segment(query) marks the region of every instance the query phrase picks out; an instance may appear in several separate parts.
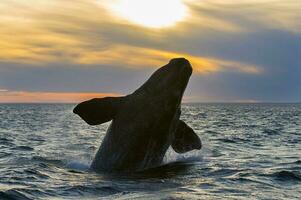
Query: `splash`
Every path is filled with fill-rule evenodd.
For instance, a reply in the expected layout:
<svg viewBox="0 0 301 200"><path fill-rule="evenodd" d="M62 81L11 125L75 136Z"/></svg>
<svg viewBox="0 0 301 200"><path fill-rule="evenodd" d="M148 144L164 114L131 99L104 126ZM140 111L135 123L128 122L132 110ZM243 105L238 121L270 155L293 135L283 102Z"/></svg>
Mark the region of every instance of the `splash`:
<svg viewBox="0 0 301 200"><path fill-rule="evenodd" d="M74 160L75 161L70 161L66 164L66 168L68 168L72 170L81 171L88 171L90 168L90 162L86 161L82 161Z"/></svg>
<svg viewBox="0 0 301 200"><path fill-rule="evenodd" d="M210 147L208 139L203 137L202 140L202 142L203 146L201 150L195 150L188 152L184 154L179 154L174 151L171 147L168 149L166 153L162 164L164 165L167 164L177 162L189 162L187 163L193 162L197 162L204 161L205 157L211 153Z"/></svg>
<svg viewBox="0 0 301 200"><path fill-rule="evenodd" d="M176 162L194 162L201 161L203 156L202 155L201 151L196 150L183 154L179 154L175 152L175 151L171 149L173 148L169 148L165 155L162 165Z"/></svg>

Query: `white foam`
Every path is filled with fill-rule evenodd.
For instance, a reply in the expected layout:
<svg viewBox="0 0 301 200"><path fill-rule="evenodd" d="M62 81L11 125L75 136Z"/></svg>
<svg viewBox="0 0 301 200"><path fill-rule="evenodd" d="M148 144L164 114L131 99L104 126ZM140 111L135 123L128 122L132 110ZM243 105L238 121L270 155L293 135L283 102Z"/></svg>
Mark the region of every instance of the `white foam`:
<svg viewBox="0 0 301 200"><path fill-rule="evenodd" d="M88 171L90 167L90 162L86 161L81 161L75 160L77 161L71 161L67 163L66 167L70 169L82 171Z"/></svg>
<svg viewBox="0 0 301 200"><path fill-rule="evenodd" d="M166 164L176 162L192 162L197 161L195 162L202 160L202 156L201 151L196 151L198 150L193 151L183 154L179 154L175 152L172 148L169 148L165 155L163 162L163 164Z"/></svg>
<svg viewBox="0 0 301 200"><path fill-rule="evenodd" d="M209 143L206 138L202 138L202 145L203 145L201 150L195 150L188 152L184 154L179 154L177 153L170 147L166 153L163 162L163 164L166 164L176 162L196 162L203 161L205 156L209 154L210 154Z"/></svg>

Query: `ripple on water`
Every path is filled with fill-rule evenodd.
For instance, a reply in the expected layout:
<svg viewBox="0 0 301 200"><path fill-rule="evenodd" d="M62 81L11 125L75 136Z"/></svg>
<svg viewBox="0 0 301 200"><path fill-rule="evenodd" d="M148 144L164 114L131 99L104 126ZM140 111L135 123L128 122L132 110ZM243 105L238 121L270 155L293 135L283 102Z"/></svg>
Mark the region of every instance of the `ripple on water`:
<svg viewBox="0 0 301 200"><path fill-rule="evenodd" d="M7 138L0 138L0 145L4 147L10 147L14 145L14 142L13 144L14 140Z"/></svg>
<svg viewBox="0 0 301 200"><path fill-rule="evenodd" d="M203 147L201 151L188 154L166 154L164 165L138 173L128 174L97 174L88 170L89 164L105 133L109 123L98 126L88 126L76 116L72 114L73 105L36 105L0 105L0 119L4 119L0 122L0 199L81 199L86 198L97 199L117 198L126 199L160 199L163 195L163 199L300 199L301 193L301 162L300 157L301 141L300 137L301 111L301 104L287 105L267 104L204 104L182 105L182 118L199 134L203 142Z"/></svg>
<svg viewBox="0 0 301 200"><path fill-rule="evenodd" d="M32 151L35 149L33 148L28 146L24 146L20 145L22 146L18 146L11 148L11 150L24 151Z"/></svg>
<svg viewBox="0 0 301 200"><path fill-rule="evenodd" d="M293 163L295 164L301 164L301 160L298 160Z"/></svg>
<svg viewBox="0 0 301 200"><path fill-rule="evenodd" d="M12 154L13 153L4 152L0 152L0 159L3 159L11 156Z"/></svg>
<svg viewBox="0 0 301 200"><path fill-rule="evenodd" d="M29 174L35 176L39 179L48 179L49 177L49 176L35 169L26 169L25 168L24 173Z"/></svg>
<svg viewBox="0 0 301 200"><path fill-rule="evenodd" d="M67 196L75 196L88 194L92 194L99 197L109 196L117 193L121 193L122 191L116 187L115 187L111 185L100 186L92 185L75 185L71 186L67 186L52 188L52 190L59 191L60 195Z"/></svg>
<svg viewBox="0 0 301 200"><path fill-rule="evenodd" d="M47 158L39 156L33 156L31 160L35 162L38 162L52 164L60 166L58 165L64 165L64 162L63 161L59 159L55 159Z"/></svg>
<svg viewBox="0 0 301 200"><path fill-rule="evenodd" d="M282 171L275 172L271 174L269 174L269 175L277 180L283 181L286 182L295 181L300 182L301 180L301 176L300 172L294 171L280 170Z"/></svg>
<svg viewBox="0 0 301 200"><path fill-rule="evenodd" d="M276 135L280 133L280 131L278 130L276 130L268 128L266 129L264 129L263 132L264 134L271 135Z"/></svg>
<svg viewBox="0 0 301 200"><path fill-rule="evenodd" d="M240 138L236 137L230 137L232 138L228 137L224 137L226 138L220 138L216 139L218 140L225 143L244 143L251 142L251 140L247 139Z"/></svg>
<svg viewBox="0 0 301 200"><path fill-rule="evenodd" d="M0 199L9 200L33 200L34 198L29 195L17 190L18 189L9 189L4 192L0 191Z"/></svg>

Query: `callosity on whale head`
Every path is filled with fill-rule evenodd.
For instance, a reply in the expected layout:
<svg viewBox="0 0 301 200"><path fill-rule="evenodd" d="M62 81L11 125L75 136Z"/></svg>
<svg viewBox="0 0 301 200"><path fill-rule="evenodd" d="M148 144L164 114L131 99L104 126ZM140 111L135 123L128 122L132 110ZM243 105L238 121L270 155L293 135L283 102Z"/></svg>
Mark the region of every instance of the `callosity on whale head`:
<svg viewBox="0 0 301 200"><path fill-rule="evenodd" d="M183 58L177 58L171 60L168 64L155 71L149 79L139 88L131 94L123 97L115 97L97 98L81 103L73 110L77 114L90 125L97 125L112 120L112 122L90 167L96 171L137 171L142 170L160 165L169 146L179 153L184 153L196 149L201 149L201 141L195 133L186 123L179 119L181 112L181 103L182 97L192 72L192 68L189 62Z"/></svg>

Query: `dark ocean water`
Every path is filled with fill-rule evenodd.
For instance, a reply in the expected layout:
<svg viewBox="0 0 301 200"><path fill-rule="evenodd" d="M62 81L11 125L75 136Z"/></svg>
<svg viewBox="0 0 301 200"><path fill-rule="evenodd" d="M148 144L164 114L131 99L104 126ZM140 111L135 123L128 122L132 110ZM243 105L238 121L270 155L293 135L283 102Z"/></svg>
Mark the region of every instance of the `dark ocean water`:
<svg viewBox="0 0 301 200"><path fill-rule="evenodd" d="M134 174L98 174L88 170L91 161L108 127L108 123L98 126L89 126L72 113L73 105L69 104L0 104L0 199L146 199L293 199L301 199L301 104L187 104L182 106L182 117L197 133L203 141L203 150L180 155L170 151L166 154L165 165L148 171Z"/></svg>

